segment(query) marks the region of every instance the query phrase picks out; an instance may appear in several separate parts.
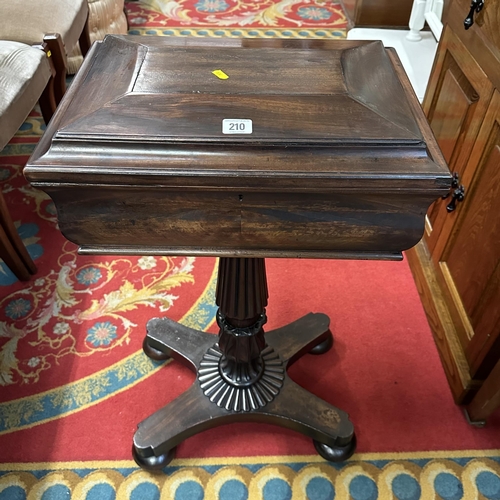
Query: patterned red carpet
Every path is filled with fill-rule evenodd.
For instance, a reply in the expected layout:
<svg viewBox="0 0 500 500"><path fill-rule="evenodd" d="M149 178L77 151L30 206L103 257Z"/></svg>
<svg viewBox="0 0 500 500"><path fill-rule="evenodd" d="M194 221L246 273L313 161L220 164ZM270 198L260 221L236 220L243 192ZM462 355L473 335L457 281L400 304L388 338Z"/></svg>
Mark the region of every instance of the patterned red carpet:
<svg viewBox="0 0 500 500"><path fill-rule="evenodd" d="M308 0L283 0L279 1L269 0L252 1L244 0L181 0L175 1L153 0L144 0L138 3L130 2L128 6L132 25L138 27L182 27L186 26L217 27L275 27L279 28L322 27L337 28L341 29L346 27L346 18L341 5L337 2L321 0L312 1Z"/></svg>
<svg viewBox="0 0 500 500"><path fill-rule="evenodd" d="M35 112L0 155L0 184L19 231L39 270L30 282L20 283L0 261L0 500L37 499L213 499L352 499L357 500L500 499L500 415L494 416L484 430L470 427L454 404L407 263L268 259L267 264L270 296L268 329L276 328L311 311L329 314L335 339L334 349L320 357L306 356L291 369L292 378L318 396L349 412L357 430L358 453L345 464L328 464L316 455L311 440L289 431L265 425L235 425L202 433L179 445L176 459L163 474L154 476L138 469L131 460L131 439L138 422L186 390L195 377L176 362L156 365L140 351L148 317L165 316L214 333L215 258L83 257L59 232L53 203L45 195L26 184L21 171L45 126ZM182 29L215 28L222 19L230 29L304 26L334 31L344 18L338 5L325 1L249 2L222 0L128 4L134 29Z"/></svg>
<svg viewBox="0 0 500 500"><path fill-rule="evenodd" d="M157 0L143 0L139 2L128 2L130 34L197 36L223 36L317 38L332 38L345 36L347 20L341 5L337 1L325 0L261 0L257 1L241 0L179 0L175 1Z"/></svg>

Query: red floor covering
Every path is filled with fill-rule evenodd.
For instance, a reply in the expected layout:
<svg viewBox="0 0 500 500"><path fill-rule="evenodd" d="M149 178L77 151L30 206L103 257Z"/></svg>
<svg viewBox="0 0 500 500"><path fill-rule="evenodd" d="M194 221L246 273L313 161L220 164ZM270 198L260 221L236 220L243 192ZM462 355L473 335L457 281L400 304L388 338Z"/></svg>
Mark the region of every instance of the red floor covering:
<svg viewBox="0 0 500 500"><path fill-rule="evenodd" d="M270 295L268 330L311 311L321 311L330 315L336 344L330 352L321 356L306 356L291 368L291 374L294 379L320 397L349 412L356 427L359 452L376 452L487 449L500 448L499 415L494 416L485 429L471 428L453 402L407 263L301 260L273 260L267 260ZM57 420L28 429L0 436L0 461L56 461L130 458L131 439L137 422L175 397L189 386L195 378L187 369L174 362L143 382L94 406ZM189 439L178 447L177 457L196 457L313 454L314 450L310 440L293 432L267 425L236 424L202 433ZM139 324L136 334L140 336L143 325Z"/></svg>

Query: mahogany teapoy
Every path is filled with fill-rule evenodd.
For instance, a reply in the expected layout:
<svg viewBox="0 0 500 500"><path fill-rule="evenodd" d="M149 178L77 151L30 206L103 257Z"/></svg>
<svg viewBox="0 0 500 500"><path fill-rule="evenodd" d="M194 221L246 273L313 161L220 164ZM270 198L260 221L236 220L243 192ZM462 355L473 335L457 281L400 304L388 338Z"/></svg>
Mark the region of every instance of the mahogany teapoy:
<svg viewBox="0 0 500 500"><path fill-rule="evenodd" d="M176 445L190 435L217 425L238 421L262 421L290 427L313 438L319 453L329 460L344 460L355 451L354 429L346 413L309 394L290 380L285 370L305 352L323 353L333 345L328 316L312 313L280 329L265 333L267 294L264 257L305 257L398 259L422 237L428 205L449 190L451 177L395 52L385 49L380 42L307 40L157 38L113 35L94 45L26 167L27 179L54 199L62 232L86 254L189 255L221 256L217 292L219 338L184 327L165 318L150 320L144 346L146 354L158 360L171 356L187 364L198 376L190 390L140 424L134 439L133 456L144 468L161 468L171 460Z"/></svg>

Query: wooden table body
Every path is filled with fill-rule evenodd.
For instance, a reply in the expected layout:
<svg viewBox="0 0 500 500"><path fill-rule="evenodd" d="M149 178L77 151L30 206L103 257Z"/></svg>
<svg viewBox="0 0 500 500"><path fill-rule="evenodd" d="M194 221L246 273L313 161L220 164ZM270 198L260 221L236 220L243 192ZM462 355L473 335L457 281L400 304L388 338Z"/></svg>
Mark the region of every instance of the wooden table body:
<svg viewBox="0 0 500 500"><path fill-rule="evenodd" d="M323 315L309 315L264 337L265 309L268 300L263 257L305 257L401 259L402 251L416 244L422 236L427 208L434 199L448 191L451 178L395 53L384 49L380 42L293 40L182 39L108 36L104 42L95 44L24 171L29 180L54 198L62 233L80 246L80 253L200 255L221 256L217 302L220 331L218 344L202 332L191 331L166 319L150 320L144 351L153 358L172 354L199 374L192 393L141 423L133 444L136 460L145 467L163 467L172 457L172 449L180 440L211 425L242 419L280 422L313 437L321 455L332 460L344 459L354 450L353 429L346 414L292 385L285 372L288 365L313 348L318 354L330 348L329 320ZM251 134L227 134L222 126L225 119L252 120ZM205 382L213 376L228 389L221 400ZM183 403L194 409L191 421L183 426L176 417ZM301 407L293 411L287 403L300 397ZM220 79L215 71L222 70L228 78ZM166 424L176 427L174 432L165 431Z"/></svg>

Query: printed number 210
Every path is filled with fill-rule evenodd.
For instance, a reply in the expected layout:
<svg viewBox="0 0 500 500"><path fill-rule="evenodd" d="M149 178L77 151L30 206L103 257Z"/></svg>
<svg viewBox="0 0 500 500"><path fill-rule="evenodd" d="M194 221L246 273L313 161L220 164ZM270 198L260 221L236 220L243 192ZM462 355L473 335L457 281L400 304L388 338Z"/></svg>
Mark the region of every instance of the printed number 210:
<svg viewBox="0 0 500 500"><path fill-rule="evenodd" d="M222 130L223 134L252 134L252 120L248 119L224 119L222 122Z"/></svg>
<svg viewBox="0 0 500 500"><path fill-rule="evenodd" d="M244 131L245 129L245 123L237 123L233 122L229 124L229 130L234 131Z"/></svg>

